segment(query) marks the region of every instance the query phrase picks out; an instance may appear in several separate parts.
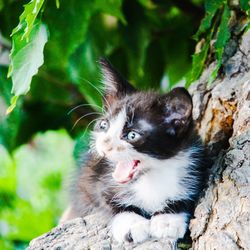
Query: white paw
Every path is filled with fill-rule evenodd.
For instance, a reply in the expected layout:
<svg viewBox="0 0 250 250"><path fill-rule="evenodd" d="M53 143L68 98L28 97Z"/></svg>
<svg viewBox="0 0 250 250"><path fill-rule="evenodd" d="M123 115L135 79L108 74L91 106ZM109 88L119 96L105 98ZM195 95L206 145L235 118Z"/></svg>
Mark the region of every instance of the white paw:
<svg viewBox="0 0 250 250"><path fill-rule="evenodd" d="M179 213L181 214L161 214L154 216L151 218L150 231L152 237L161 238L167 238L173 241L177 240L179 238L183 238L187 229L188 225L188 218L187 214L183 213Z"/></svg>
<svg viewBox="0 0 250 250"><path fill-rule="evenodd" d="M130 242L139 243L144 241L149 238L150 228L150 221L144 218L143 217L132 212L122 212L124 213L117 214L114 218L112 222L111 227L112 233L115 240L121 243L126 242Z"/></svg>

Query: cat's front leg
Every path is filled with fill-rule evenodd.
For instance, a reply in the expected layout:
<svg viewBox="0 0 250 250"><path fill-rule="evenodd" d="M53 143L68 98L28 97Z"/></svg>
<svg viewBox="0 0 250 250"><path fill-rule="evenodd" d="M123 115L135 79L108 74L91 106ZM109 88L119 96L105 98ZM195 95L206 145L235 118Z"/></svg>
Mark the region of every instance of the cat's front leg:
<svg viewBox="0 0 250 250"><path fill-rule="evenodd" d="M161 238L166 238L172 240L170 241L175 241L180 238L183 238L187 229L188 225L189 218L188 214L184 213L179 213L177 214L160 214L156 215L151 218L150 227L150 233L152 237Z"/></svg>
<svg viewBox="0 0 250 250"><path fill-rule="evenodd" d="M139 215L135 213L131 212L123 212L118 214L113 218L113 220L111 226L112 233L115 240L121 243L126 242L131 242L138 243L142 242L146 240L150 237L150 221Z"/></svg>

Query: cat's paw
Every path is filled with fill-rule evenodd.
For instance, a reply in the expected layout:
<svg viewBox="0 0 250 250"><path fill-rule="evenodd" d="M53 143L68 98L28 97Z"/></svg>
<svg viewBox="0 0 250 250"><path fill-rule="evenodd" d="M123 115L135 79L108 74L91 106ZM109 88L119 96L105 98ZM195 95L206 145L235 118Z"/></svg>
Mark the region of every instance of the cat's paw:
<svg viewBox="0 0 250 250"><path fill-rule="evenodd" d="M188 218L187 214L183 213L179 213L181 214L161 214L154 216L151 218L150 229L150 233L152 237L161 238L166 238L172 240L170 241L175 241L179 238L183 238L187 229L188 225Z"/></svg>
<svg viewBox="0 0 250 250"><path fill-rule="evenodd" d="M124 213L117 214L114 218L111 225L111 228L114 239L120 243L126 242L130 242L139 243L144 241L148 239L150 235L150 221L144 218L143 217L132 212L122 212Z"/></svg>

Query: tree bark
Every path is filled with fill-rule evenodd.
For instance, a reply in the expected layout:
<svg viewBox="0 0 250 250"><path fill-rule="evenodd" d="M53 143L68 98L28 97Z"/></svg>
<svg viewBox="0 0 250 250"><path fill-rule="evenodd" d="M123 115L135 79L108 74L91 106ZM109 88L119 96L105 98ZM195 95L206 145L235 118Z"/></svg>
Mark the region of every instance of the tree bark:
<svg viewBox="0 0 250 250"><path fill-rule="evenodd" d="M234 55L225 60L224 66L219 78L211 86L207 86L208 79L216 64L210 64L198 81L192 85L191 89L194 105L193 114L199 133L216 160L212 167L208 186L195 211L195 215L190 224L191 237L193 241L192 249L250 249L250 124L250 30L237 41L238 47ZM29 250L40 249L140 249L164 250L177 248L169 242L152 239L139 245L126 244L122 246L113 241L108 227L97 213L83 218L79 218L54 228L48 233L30 242Z"/></svg>
<svg viewBox="0 0 250 250"><path fill-rule="evenodd" d="M210 88L205 87L210 72L213 65L205 71L202 77L194 87L193 91L194 103L195 103L194 112L195 117L200 134L211 150L216 157L216 161L211 170L211 174L207 191L197 207L195 213L195 217L190 224L191 236L193 240L193 249L250 249L250 71L250 29L242 38L237 51L234 56L229 59L224 67L225 71L225 75L222 79L218 79ZM224 151L223 148L229 148Z"/></svg>

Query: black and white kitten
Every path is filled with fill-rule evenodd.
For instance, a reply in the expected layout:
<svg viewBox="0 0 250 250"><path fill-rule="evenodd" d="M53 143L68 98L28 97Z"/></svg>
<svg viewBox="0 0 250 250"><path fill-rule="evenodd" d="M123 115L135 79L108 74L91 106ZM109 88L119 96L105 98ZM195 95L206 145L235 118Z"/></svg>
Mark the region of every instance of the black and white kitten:
<svg viewBox="0 0 250 250"><path fill-rule="evenodd" d="M72 199L70 207L63 216L62 221L80 216L84 216L94 211L101 211L111 222L111 228L113 236L118 242L131 241L136 243L141 242L150 237L167 238L174 241L183 237L188 227L189 221L192 216L195 204L205 184L207 165L204 148L195 132L192 117L192 98L184 88L176 88L166 94L161 94L151 91L138 91L130 84L105 60L101 58L100 63L104 77L105 89L104 107L106 111L96 124L93 133L93 144L86 161L80 172L78 179L72 194Z"/></svg>

